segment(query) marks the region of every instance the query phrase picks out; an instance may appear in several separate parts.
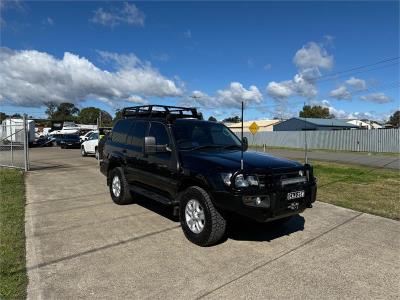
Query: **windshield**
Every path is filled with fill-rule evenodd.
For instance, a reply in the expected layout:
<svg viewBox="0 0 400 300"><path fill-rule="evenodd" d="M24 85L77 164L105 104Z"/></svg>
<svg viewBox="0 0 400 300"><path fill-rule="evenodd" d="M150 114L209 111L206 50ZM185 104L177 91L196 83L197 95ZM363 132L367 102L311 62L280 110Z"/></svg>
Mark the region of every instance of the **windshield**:
<svg viewBox="0 0 400 300"><path fill-rule="evenodd" d="M209 147L221 147L232 146L241 147L241 141L225 126L218 123L207 122L179 121L172 126L177 146L182 150Z"/></svg>

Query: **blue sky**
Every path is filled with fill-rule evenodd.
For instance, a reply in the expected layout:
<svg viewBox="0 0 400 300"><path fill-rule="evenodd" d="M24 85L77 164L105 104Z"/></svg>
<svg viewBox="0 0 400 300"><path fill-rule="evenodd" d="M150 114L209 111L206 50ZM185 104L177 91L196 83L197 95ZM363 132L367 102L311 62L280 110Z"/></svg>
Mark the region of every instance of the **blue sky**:
<svg viewBox="0 0 400 300"><path fill-rule="evenodd" d="M399 2L393 2L171 2L5 2L1 6L1 40L0 73L3 83L0 93L0 110L8 112L26 112L34 116L44 116L43 102L68 100L76 103L79 107L98 106L112 113L118 108L139 103L166 104L187 104L201 107L206 116L211 114L221 118L239 113L237 108L241 100L247 102L246 119L296 116L303 102L325 105L338 117L356 117L385 118L399 107ZM388 59L393 60L343 73L336 73L372 64Z"/></svg>

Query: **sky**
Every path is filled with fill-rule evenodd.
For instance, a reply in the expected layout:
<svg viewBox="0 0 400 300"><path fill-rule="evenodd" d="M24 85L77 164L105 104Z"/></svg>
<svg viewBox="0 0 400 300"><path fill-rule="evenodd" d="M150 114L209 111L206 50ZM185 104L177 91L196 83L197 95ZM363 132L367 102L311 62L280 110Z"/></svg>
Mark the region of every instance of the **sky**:
<svg viewBox="0 0 400 300"><path fill-rule="evenodd" d="M385 120L399 107L399 2L341 2L199 2L47 1L2 1L0 5L0 111L8 113L26 113L35 117L44 117L45 102L73 102L80 108L95 106L114 114L116 110L128 106L148 104L184 105L198 107L206 117L212 115L219 119L240 114L240 104L245 101L245 120L258 119L297 117L304 103L327 107L337 118L363 118Z"/></svg>

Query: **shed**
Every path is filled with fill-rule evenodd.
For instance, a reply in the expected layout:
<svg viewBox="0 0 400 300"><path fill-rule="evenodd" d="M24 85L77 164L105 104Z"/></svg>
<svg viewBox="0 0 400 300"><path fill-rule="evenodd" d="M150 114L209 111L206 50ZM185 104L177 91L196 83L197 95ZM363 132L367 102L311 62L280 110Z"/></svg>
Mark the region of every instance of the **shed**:
<svg viewBox="0 0 400 300"><path fill-rule="evenodd" d="M344 120L332 119L310 118L293 117L293 118L287 120L273 126L273 131L293 131L316 130L343 130L356 129L360 127L353 124L348 123Z"/></svg>

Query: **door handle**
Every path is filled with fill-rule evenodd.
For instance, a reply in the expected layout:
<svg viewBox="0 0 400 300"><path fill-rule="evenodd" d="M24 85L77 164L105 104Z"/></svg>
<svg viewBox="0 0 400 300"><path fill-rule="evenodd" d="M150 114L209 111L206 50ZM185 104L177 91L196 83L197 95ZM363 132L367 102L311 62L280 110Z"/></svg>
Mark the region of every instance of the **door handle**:
<svg viewBox="0 0 400 300"><path fill-rule="evenodd" d="M124 149L123 148L122 153L127 153L126 149Z"/></svg>

